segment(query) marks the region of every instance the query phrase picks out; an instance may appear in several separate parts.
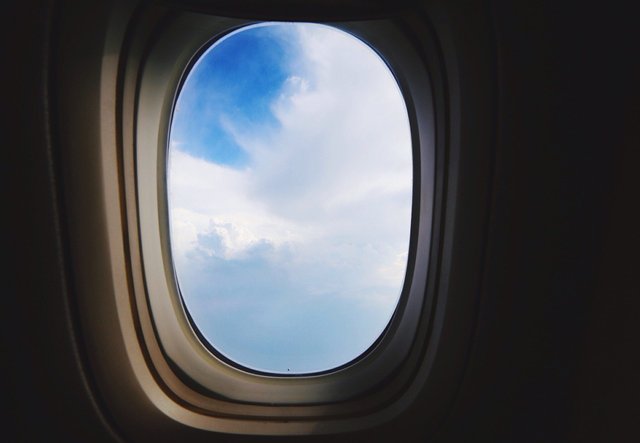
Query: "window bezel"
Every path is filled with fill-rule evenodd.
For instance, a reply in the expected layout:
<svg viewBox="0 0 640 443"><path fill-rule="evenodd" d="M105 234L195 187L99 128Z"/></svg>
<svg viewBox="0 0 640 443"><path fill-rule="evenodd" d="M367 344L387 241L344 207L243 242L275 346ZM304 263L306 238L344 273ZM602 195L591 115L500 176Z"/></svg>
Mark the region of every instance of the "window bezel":
<svg viewBox="0 0 640 443"><path fill-rule="evenodd" d="M414 164L413 210L407 281L394 315L386 331L373 349L352 363L329 372L291 377L253 373L243 370L219 358L203 344L191 324L180 297L171 259L166 191L166 160L171 114L183 80L192 64L213 41L228 33L256 22L242 19L227 19L203 14L185 13L175 17L164 27L147 54L141 73L137 107L136 151L138 204L142 253L149 307L158 339L166 356L181 373L203 390L235 401L268 404L322 404L346 401L370 390L397 370L408 355L421 317L429 259L435 159L435 124L432 111L422 113L422 118L417 120L413 102L417 96L421 103L432 104L430 80L426 67L414 63L410 80L403 79L394 68L401 59L399 55L416 60L410 43L396 25L389 21L347 22L330 24L363 39L385 59L398 80L407 104L412 133ZM169 60L173 60L172 70L165 69ZM384 49L392 43L394 51Z"/></svg>

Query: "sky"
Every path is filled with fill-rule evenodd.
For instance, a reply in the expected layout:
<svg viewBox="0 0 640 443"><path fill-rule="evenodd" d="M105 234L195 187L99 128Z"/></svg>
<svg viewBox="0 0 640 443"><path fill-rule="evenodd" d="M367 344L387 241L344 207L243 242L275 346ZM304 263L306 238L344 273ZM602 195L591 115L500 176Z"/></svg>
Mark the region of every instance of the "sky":
<svg viewBox="0 0 640 443"><path fill-rule="evenodd" d="M412 165L410 131L405 103L395 79L380 57L367 45L347 33L325 25L282 23L245 27L217 41L201 57L188 74L175 106L170 135L168 162L168 191L171 247L178 284L186 307L199 331L220 354L252 370L284 374L304 374L332 369L351 361L367 350L383 331L393 314L405 279L411 212Z"/></svg>

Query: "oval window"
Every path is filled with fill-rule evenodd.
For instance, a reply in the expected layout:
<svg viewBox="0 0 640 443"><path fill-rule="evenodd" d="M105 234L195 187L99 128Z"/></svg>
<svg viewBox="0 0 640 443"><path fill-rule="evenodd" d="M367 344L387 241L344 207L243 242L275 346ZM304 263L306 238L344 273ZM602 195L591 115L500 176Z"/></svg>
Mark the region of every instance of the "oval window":
<svg viewBox="0 0 640 443"><path fill-rule="evenodd" d="M329 370L345 365L367 351L384 332L398 303L405 276L410 235L412 192L412 154L410 128L405 102L395 78L382 59L362 41L336 28L315 24L273 23L244 27L214 42L197 60L186 77L175 104L170 134L167 173L171 252L180 293L193 325L209 348L227 360L250 370L275 374L304 374Z"/></svg>

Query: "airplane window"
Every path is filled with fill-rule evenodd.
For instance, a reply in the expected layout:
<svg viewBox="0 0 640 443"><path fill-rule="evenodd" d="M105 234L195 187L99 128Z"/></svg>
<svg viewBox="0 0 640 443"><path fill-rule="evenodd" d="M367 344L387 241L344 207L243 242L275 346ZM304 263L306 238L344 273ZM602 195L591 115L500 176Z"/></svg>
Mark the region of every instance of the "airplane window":
<svg viewBox="0 0 640 443"><path fill-rule="evenodd" d="M191 321L205 343L215 354L246 369L274 374L305 374L331 370L346 364L364 354L383 333L397 306L406 273L412 206L412 162L411 135L406 105L396 80L384 61L364 42L345 32L326 25L295 23L270 23L244 27L217 40L197 59L186 76L174 106L169 141L167 180L171 251L180 294Z"/></svg>

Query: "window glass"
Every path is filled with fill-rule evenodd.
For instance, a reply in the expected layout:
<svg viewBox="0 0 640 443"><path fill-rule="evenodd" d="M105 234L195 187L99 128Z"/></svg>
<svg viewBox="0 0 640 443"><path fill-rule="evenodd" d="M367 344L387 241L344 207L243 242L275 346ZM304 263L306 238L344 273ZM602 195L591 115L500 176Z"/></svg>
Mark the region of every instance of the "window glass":
<svg viewBox="0 0 640 443"><path fill-rule="evenodd" d="M412 193L412 150L407 110L398 85L384 61L364 42L333 27L318 24L282 23L248 26L219 39L204 52L187 75L176 102L170 132L167 175L171 249L180 294L196 328L215 351L239 365L254 370L278 374L301 374L328 370L346 364L366 351L378 338L391 319L402 291L408 255Z"/></svg>

